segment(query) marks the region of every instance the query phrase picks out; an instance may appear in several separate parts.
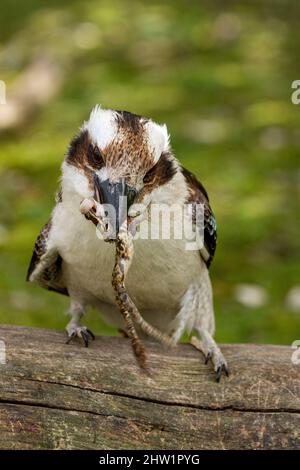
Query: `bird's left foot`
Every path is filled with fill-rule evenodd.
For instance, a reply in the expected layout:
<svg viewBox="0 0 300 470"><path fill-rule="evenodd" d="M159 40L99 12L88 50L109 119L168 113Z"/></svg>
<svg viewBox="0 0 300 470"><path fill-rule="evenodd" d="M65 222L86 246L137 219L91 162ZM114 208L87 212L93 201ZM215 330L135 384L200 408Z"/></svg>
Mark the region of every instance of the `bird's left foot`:
<svg viewBox="0 0 300 470"><path fill-rule="evenodd" d="M216 381L220 383L221 376L223 374L229 377L229 371L228 367L227 362L217 344L211 344L207 347L205 347L202 341L197 337L193 336L190 341L190 342L195 348L199 350L204 354L205 358L205 364L207 364L211 361L214 367L215 377Z"/></svg>
<svg viewBox="0 0 300 470"><path fill-rule="evenodd" d="M94 335L87 327L83 326L69 326L71 327L67 327L67 331L68 337L66 344L69 344L73 339L77 337L81 339L82 339L83 342L85 347L88 347L90 339L95 340L95 336Z"/></svg>

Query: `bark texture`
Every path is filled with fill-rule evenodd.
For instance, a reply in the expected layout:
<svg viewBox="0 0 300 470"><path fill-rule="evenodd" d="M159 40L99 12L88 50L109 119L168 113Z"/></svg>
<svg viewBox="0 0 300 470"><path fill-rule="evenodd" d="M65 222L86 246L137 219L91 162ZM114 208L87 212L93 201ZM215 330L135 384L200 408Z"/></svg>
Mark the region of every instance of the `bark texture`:
<svg viewBox="0 0 300 470"><path fill-rule="evenodd" d="M205 365L202 355L190 345L179 345L171 349L152 342L145 342L149 355L151 378L138 367L128 339L112 337L97 337L87 350L80 342L66 345L64 333L59 332L8 326L1 326L0 337L3 352L5 342L6 364L0 364L0 449L290 449L300 448L300 366L291 364L291 347L246 345L224 345L222 349L230 367L231 374L228 379L222 378L220 384L216 383L211 365Z"/></svg>

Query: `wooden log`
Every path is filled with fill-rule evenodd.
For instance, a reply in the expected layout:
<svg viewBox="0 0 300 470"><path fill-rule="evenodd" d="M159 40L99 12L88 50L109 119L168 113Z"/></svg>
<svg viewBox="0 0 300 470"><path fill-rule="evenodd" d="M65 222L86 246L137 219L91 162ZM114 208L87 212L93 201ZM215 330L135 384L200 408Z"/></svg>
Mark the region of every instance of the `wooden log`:
<svg viewBox="0 0 300 470"><path fill-rule="evenodd" d="M300 449L300 367L291 363L292 348L282 346L226 345L222 348L230 366L231 376L216 384L211 365L205 365L202 355L187 343L170 349L151 342L146 342L149 355L149 364L153 372L151 378L138 368L128 339L113 337L97 337L87 350L79 341L66 346L63 332L4 326L0 330L0 339L5 342L6 364L0 364L0 449L237 449Z"/></svg>

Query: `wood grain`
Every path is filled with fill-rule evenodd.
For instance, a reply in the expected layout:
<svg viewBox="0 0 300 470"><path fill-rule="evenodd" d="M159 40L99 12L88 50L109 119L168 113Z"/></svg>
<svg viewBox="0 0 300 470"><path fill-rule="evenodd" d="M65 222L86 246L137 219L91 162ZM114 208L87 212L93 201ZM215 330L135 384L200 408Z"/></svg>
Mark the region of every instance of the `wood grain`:
<svg viewBox="0 0 300 470"><path fill-rule="evenodd" d="M189 345L180 345L171 349L152 342L146 342L152 376L147 376L137 365L128 339L113 337L98 337L87 350L80 342L66 345L64 333L51 331L8 326L1 326L0 339L5 342L7 359L5 364L0 364L0 449L290 449L300 449L300 367L291 363L291 348L280 346L224 345L222 349L228 361L231 372L229 379L223 378L219 384L215 382L212 367L204 364L202 355Z"/></svg>

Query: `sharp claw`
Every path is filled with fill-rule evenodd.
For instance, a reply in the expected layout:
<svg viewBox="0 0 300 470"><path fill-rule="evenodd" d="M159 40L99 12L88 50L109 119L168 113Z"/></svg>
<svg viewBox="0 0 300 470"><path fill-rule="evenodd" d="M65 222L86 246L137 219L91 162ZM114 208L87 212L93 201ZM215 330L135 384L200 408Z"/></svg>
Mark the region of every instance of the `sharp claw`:
<svg viewBox="0 0 300 470"><path fill-rule="evenodd" d="M95 340L95 336L92 332L92 331L88 329L86 330L89 335L91 336L92 340Z"/></svg>
<svg viewBox="0 0 300 470"><path fill-rule="evenodd" d="M89 339L88 334L83 331L81 331L81 338L83 339L85 347L87 348L89 344Z"/></svg>
<svg viewBox="0 0 300 470"><path fill-rule="evenodd" d="M216 382L219 383L220 381L222 371L222 367L224 366L219 366L216 371L215 374Z"/></svg>
<svg viewBox="0 0 300 470"><path fill-rule="evenodd" d="M68 338L65 344L69 344L71 341L76 335L76 334L74 331Z"/></svg>
<svg viewBox="0 0 300 470"><path fill-rule="evenodd" d="M205 359L205 365L207 365L212 356L212 355L211 351L209 351L206 356Z"/></svg>
<svg viewBox="0 0 300 470"><path fill-rule="evenodd" d="M90 338L93 340L95 340L95 336L94 335L90 330L84 327L82 328L78 328L70 334L69 334L66 344L68 344L77 336L82 339L83 342L85 347L88 347Z"/></svg>
<svg viewBox="0 0 300 470"><path fill-rule="evenodd" d="M215 373L216 380L219 384L221 376L223 371L228 378L229 376L229 370L225 364L222 364L222 365L218 367Z"/></svg>

